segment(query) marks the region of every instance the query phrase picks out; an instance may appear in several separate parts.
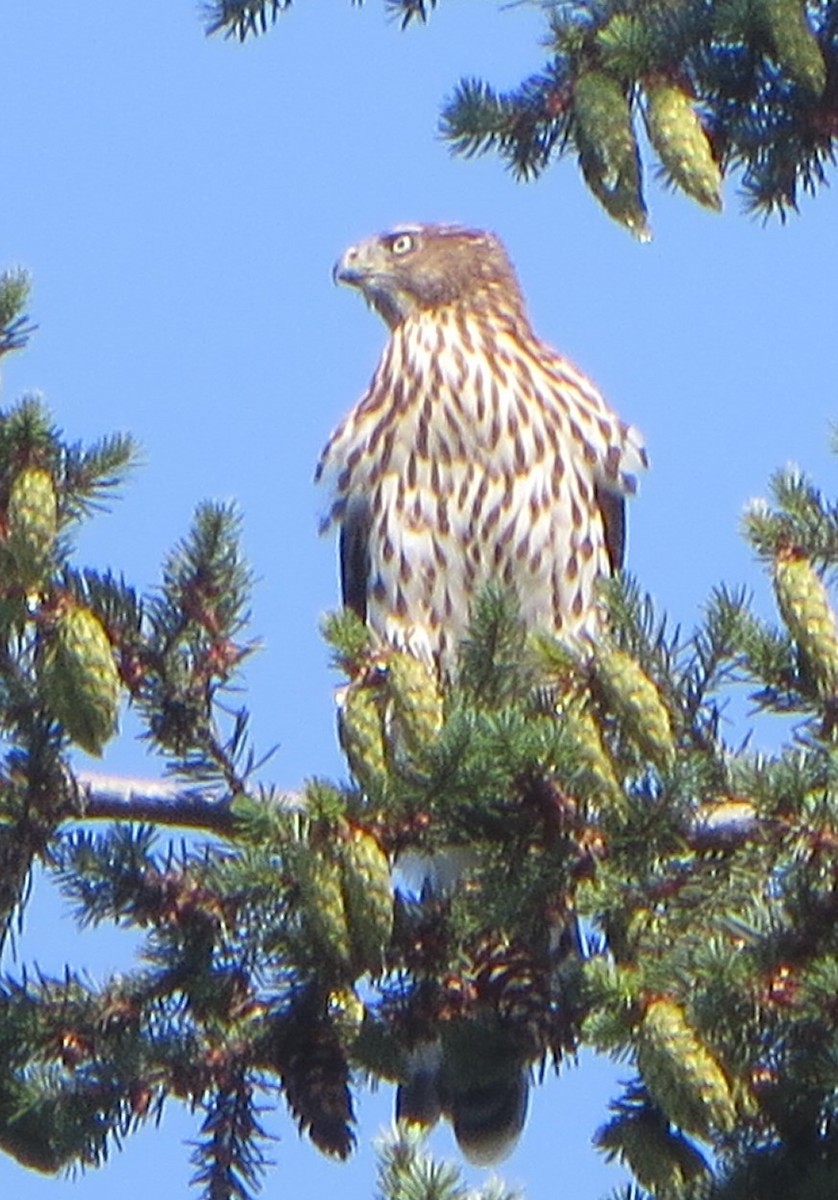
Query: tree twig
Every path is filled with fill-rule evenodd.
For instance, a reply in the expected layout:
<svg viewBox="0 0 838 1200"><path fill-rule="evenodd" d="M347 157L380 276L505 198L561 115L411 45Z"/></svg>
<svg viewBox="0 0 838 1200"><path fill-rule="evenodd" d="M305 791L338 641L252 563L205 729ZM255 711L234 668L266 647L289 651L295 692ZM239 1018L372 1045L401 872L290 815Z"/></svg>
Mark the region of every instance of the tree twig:
<svg viewBox="0 0 838 1200"><path fill-rule="evenodd" d="M173 781L126 777L83 771L76 775L79 793L81 819L147 822L156 824L203 830L210 833L229 835L233 830L234 822L229 806L229 797L211 798L199 789L186 787ZM273 802L284 806L299 807L303 802L303 792L288 790L273 794Z"/></svg>

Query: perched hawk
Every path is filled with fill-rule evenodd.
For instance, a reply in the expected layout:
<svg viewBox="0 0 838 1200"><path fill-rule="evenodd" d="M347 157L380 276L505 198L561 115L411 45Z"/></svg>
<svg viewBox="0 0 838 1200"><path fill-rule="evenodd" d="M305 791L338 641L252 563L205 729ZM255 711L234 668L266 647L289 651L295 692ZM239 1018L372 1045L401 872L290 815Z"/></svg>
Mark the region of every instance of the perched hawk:
<svg viewBox="0 0 838 1200"><path fill-rule="evenodd" d="M342 599L385 640L450 670L469 619L472 600L489 581L500 581L516 590L525 624L571 639L595 635L597 627L596 581L622 566L624 548L624 498L635 491L637 471L647 464L640 433L620 420L590 380L534 335L513 267L499 239L488 233L455 226L408 225L349 247L334 269L335 280L357 288L385 320L391 334L368 390L335 431L323 451L316 475L333 481L334 499L325 526L339 525Z"/></svg>
<svg viewBox="0 0 838 1200"><path fill-rule="evenodd" d="M491 234L452 226L410 225L350 247L335 267L335 280L356 287L385 320L391 334L368 390L332 435L318 465L317 478L330 478L335 494L325 526L339 525L342 598L382 638L451 674L474 599L489 581L500 581L516 591L525 624L572 640L593 638L598 631L597 580L622 566L624 546L624 503L647 459L639 433L619 419L590 381L533 334L513 268L501 243ZM523 1127L527 1107L528 1065L516 1040L476 1020L443 1021L438 1039L413 1048L398 1092L397 1113L407 1120L430 1125L441 1113L451 1120L460 1147L471 1161L486 1165L509 1153Z"/></svg>

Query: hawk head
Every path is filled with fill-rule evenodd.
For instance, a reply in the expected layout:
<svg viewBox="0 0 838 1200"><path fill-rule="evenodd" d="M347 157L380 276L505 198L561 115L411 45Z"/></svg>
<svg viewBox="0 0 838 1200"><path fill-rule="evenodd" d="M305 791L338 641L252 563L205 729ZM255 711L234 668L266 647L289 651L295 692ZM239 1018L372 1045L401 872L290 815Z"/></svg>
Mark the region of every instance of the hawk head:
<svg viewBox="0 0 838 1200"><path fill-rule="evenodd" d="M520 292L514 270L503 246L493 234L457 226L416 224L402 226L349 247L335 266L333 274L336 281L358 288L391 329L422 312L461 302L479 308L482 300L520 307Z"/></svg>

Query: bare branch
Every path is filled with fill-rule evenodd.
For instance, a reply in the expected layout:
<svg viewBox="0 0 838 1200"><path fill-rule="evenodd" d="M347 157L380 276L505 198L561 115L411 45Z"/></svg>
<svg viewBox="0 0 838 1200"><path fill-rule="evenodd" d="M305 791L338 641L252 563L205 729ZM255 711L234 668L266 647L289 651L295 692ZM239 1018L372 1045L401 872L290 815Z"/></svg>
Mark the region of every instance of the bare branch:
<svg viewBox="0 0 838 1200"><path fill-rule="evenodd" d="M142 822L196 829L227 836L233 830L233 819L229 806L229 797L217 799L198 789L184 787L173 781L115 776L94 772L79 772L76 778L79 789L79 816L85 820L108 820ZM290 807L299 807L303 801L302 792L289 790L276 793L271 802Z"/></svg>

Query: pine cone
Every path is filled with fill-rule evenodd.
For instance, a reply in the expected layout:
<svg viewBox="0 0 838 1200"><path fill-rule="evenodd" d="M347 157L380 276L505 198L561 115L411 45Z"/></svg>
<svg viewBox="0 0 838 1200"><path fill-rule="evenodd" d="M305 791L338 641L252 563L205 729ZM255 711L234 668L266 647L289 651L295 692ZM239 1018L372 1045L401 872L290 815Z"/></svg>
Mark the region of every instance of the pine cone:
<svg viewBox="0 0 838 1200"><path fill-rule="evenodd" d="M637 1056L638 1066L651 1096L671 1121L687 1132L707 1138L713 1129L730 1133L736 1122L736 1110L728 1081L714 1057L690 1027L680 1006L669 999L657 999L648 1004L642 1021Z"/></svg>
<svg viewBox="0 0 838 1200"><path fill-rule="evenodd" d="M603 646L594 659L595 680L602 692L608 708L618 716L628 734L643 753L656 765L666 767L672 762L675 750L670 717L657 688L631 656L619 648Z"/></svg>
<svg viewBox="0 0 838 1200"><path fill-rule="evenodd" d="M618 79L602 70L586 70L577 77L573 87L574 131L581 169L588 185L610 215L623 224L643 242L651 237L646 218L646 209L642 198L640 158L633 126L630 104Z"/></svg>
<svg viewBox="0 0 838 1200"><path fill-rule="evenodd" d="M352 1152L355 1139L350 1127L354 1120L349 1081L349 1067L338 1037L328 1024L319 1021L313 1012L304 1012L292 1017L280 1032L276 1056L288 1106L296 1118L301 1132L307 1132L312 1141L322 1152L344 1159Z"/></svg>
<svg viewBox="0 0 838 1200"><path fill-rule="evenodd" d="M817 97L823 93L826 82L826 65L818 42L808 24L805 0L758 0L761 15L777 62L793 81Z"/></svg>
<svg viewBox="0 0 838 1200"><path fill-rule="evenodd" d="M412 754L423 748L439 734L443 721L443 700L435 675L425 663L411 654L395 651L387 660L387 678L388 690L392 703L394 731L397 739L401 738L407 751Z"/></svg>
<svg viewBox="0 0 838 1200"><path fill-rule="evenodd" d="M11 1077L0 1085L0 1150L28 1169L53 1176L81 1152L81 1146L73 1143L73 1130L62 1138L60 1101L57 1097L40 1098Z"/></svg>
<svg viewBox="0 0 838 1200"><path fill-rule="evenodd" d="M110 642L99 618L89 608L67 604L61 609L45 647L39 666L41 690L51 711L64 727L70 738L89 753L99 755L105 743L115 731L120 691L120 682Z"/></svg>
<svg viewBox="0 0 838 1200"><path fill-rule="evenodd" d="M549 1007L548 987L543 971L530 951L523 947L512 945L506 938L492 937L484 939L473 956L472 973L477 1002L491 1008L504 1021L510 1021L535 1032ZM533 1055L537 1048L534 1041Z"/></svg>
<svg viewBox="0 0 838 1200"><path fill-rule="evenodd" d="M790 635L798 646L804 669L808 669L820 694L826 697L834 696L838 688L838 627L824 584L806 556L792 547L779 551L774 564L774 583L779 608Z"/></svg>
<svg viewBox="0 0 838 1200"><path fill-rule="evenodd" d="M386 752L383 735L381 690L378 683L358 679L347 686L339 697L338 724L339 738L353 774L367 794L377 796L384 790L387 778Z"/></svg>
<svg viewBox="0 0 838 1200"><path fill-rule="evenodd" d="M646 121L650 140L666 171L673 181L701 204L716 210L721 210L721 172L713 156L709 140L688 95L675 84L666 80L646 83L647 100Z"/></svg>
<svg viewBox="0 0 838 1200"><path fill-rule="evenodd" d="M8 547L14 557L16 581L26 591L43 585L50 568L57 530L57 498L51 474L42 468L28 466L19 473L12 484L7 507Z"/></svg>
<svg viewBox="0 0 838 1200"><path fill-rule="evenodd" d="M358 826L351 826L346 837L339 843L344 904L355 965L360 969L378 973L382 970L383 952L391 937L393 924L394 900L389 860L376 839L367 831Z"/></svg>
<svg viewBox="0 0 838 1200"><path fill-rule="evenodd" d="M299 887L302 918L319 951L331 962L347 967L351 958L350 936L344 897L342 865L322 850L300 843L287 851L290 865Z"/></svg>
<svg viewBox="0 0 838 1200"><path fill-rule="evenodd" d="M642 1187L656 1195L676 1194L709 1170L707 1162L697 1149L682 1135L670 1128L668 1120L659 1110L646 1106L633 1111L623 1112L596 1132L594 1139L596 1147L605 1152L608 1160L617 1157L629 1167Z"/></svg>
<svg viewBox="0 0 838 1200"><path fill-rule="evenodd" d="M596 789L607 804L620 808L624 807L624 793L615 773L612 761L605 747L597 720L585 703L573 701L558 711L558 716L577 753L580 764L589 772L596 784Z"/></svg>

